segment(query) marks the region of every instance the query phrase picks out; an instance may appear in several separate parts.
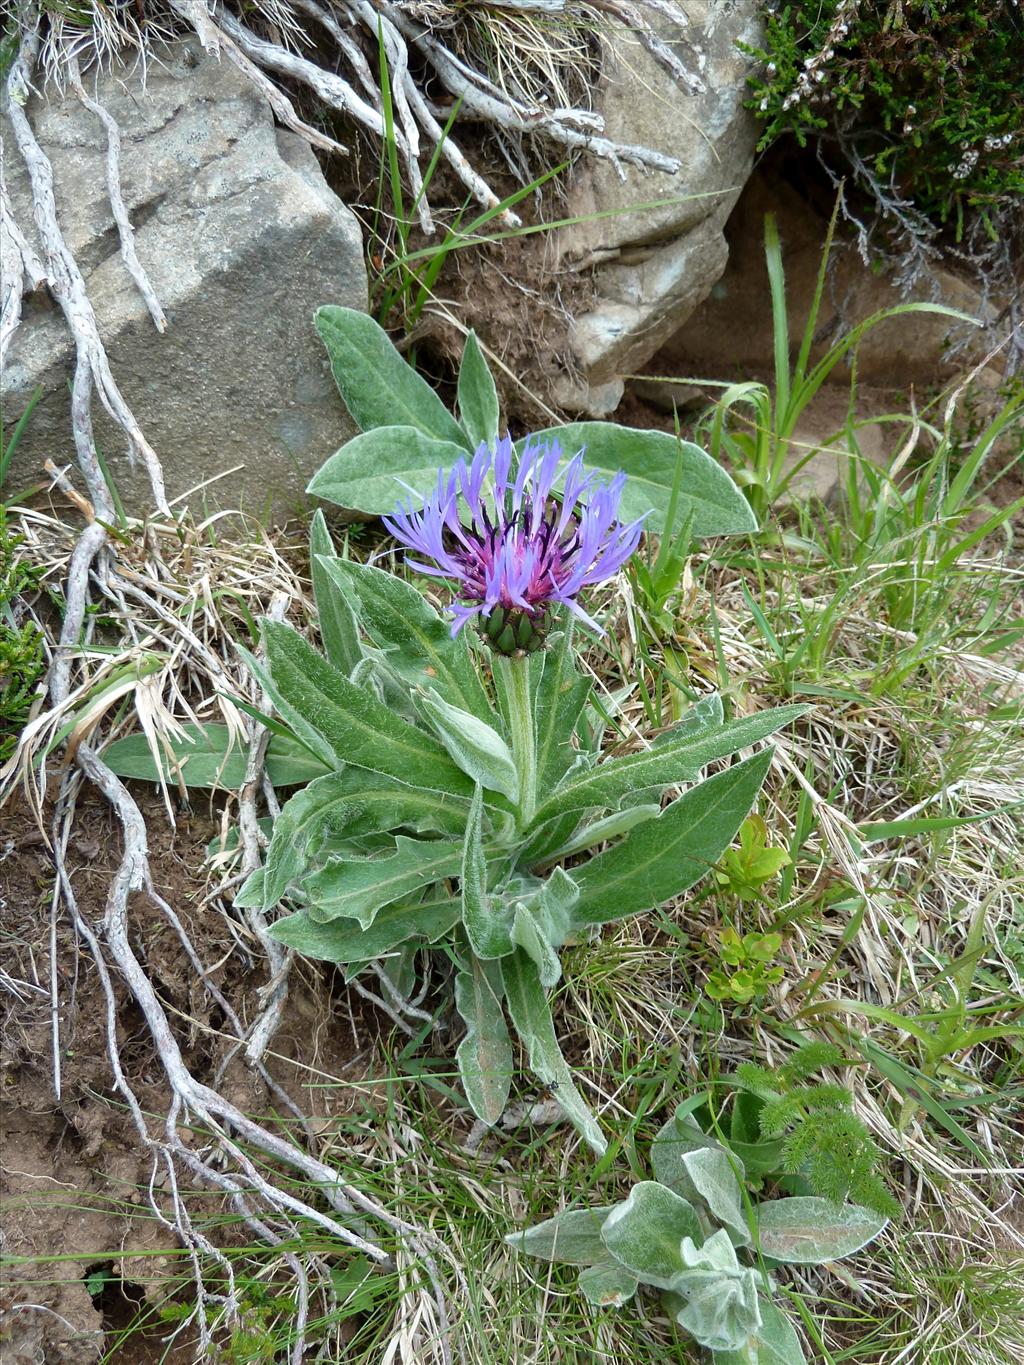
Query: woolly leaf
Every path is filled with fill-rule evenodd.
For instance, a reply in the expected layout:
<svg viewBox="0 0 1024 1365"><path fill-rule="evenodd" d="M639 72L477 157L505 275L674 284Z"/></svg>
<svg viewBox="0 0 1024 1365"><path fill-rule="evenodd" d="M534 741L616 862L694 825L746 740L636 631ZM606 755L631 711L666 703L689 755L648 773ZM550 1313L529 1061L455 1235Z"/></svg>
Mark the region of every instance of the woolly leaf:
<svg viewBox="0 0 1024 1365"><path fill-rule="evenodd" d="M758 1301L761 1323L750 1335L742 1347L734 1351L713 1351L714 1365L806 1365L806 1359L796 1332L787 1315L765 1296L759 1294Z"/></svg>
<svg viewBox="0 0 1024 1365"><path fill-rule="evenodd" d="M577 926L607 922L661 905L684 891L706 874L731 840L759 790L772 760L772 749L767 749L694 787L667 807L658 818L636 827L618 843L573 871L580 890L580 899L572 914Z"/></svg>
<svg viewBox="0 0 1024 1365"><path fill-rule="evenodd" d="M505 1238L506 1243L517 1250L550 1262L589 1266L614 1264L601 1238L601 1228L613 1206L604 1206L578 1210L566 1210L547 1220L528 1229L508 1234Z"/></svg>
<svg viewBox="0 0 1024 1365"><path fill-rule="evenodd" d="M802 1196L765 1202L756 1206L758 1241L763 1254L783 1263L816 1264L838 1259L858 1251L881 1232L888 1220L869 1209L852 1204L838 1205L814 1196Z"/></svg>
<svg viewBox="0 0 1024 1365"><path fill-rule="evenodd" d="M554 1030L550 1007L536 965L521 948L512 955L502 959L501 966L509 1014L527 1051L530 1068L541 1081L552 1088L560 1106L598 1156L605 1154L607 1144L592 1114L574 1085L571 1073L560 1050Z"/></svg>
<svg viewBox="0 0 1024 1365"><path fill-rule="evenodd" d="M620 1266L597 1265L581 1272L578 1280L579 1288L589 1302L596 1307L621 1307L633 1297L638 1286L638 1279Z"/></svg>
<svg viewBox="0 0 1024 1365"><path fill-rule="evenodd" d="M482 443L492 448L498 439L499 409L498 396L493 377L483 355L476 334L471 329L465 340L457 383L457 406L462 425L472 449Z"/></svg>
<svg viewBox="0 0 1024 1365"><path fill-rule="evenodd" d="M311 919L319 923L341 917L356 919L364 930L368 928L380 908L406 897L426 885L460 873L462 865L462 845L452 840L415 840L399 835L395 840L395 851L386 857L357 858L336 856L322 869L305 878L303 888L308 898L307 911Z"/></svg>
<svg viewBox="0 0 1024 1365"><path fill-rule="evenodd" d="M434 440L454 443L462 451L469 447L466 437L433 388L401 356L381 327L364 311L331 305L319 308L314 315L315 327L328 353L332 373L348 411L363 433L403 423ZM444 460L435 460L434 475ZM309 486L312 492L324 471ZM390 503L382 510L389 510L394 501L393 489Z"/></svg>
<svg viewBox="0 0 1024 1365"><path fill-rule="evenodd" d="M455 982L456 1009L467 1026L467 1032L457 1049L456 1056L463 1087L471 1108L478 1118L489 1125L497 1123L507 1103L513 1071L512 1051L502 1005L503 990L500 973L496 966L471 955L468 967L457 974Z"/></svg>
<svg viewBox="0 0 1024 1365"><path fill-rule="evenodd" d="M668 1289L684 1266L679 1249L684 1238L702 1238L702 1231L696 1212L691 1204L658 1182L644 1181L633 1186L627 1200L613 1208L602 1228L602 1238L608 1251L642 1282Z"/></svg>
<svg viewBox="0 0 1024 1365"><path fill-rule="evenodd" d="M270 925L270 936L309 957L341 964L362 966L391 952L402 944L414 939L433 943L448 934L459 921L459 904L451 895L441 892L414 903L403 901L381 908L367 929L362 929L356 921L345 919L317 923L304 909Z"/></svg>
<svg viewBox="0 0 1024 1365"><path fill-rule="evenodd" d="M311 575L319 629L326 657L333 666L346 675L350 675L363 656L358 623L350 601L343 588L330 574L326 566L337 559L322 509L317 509L312 520L310 531L310 557Z"/></svg>

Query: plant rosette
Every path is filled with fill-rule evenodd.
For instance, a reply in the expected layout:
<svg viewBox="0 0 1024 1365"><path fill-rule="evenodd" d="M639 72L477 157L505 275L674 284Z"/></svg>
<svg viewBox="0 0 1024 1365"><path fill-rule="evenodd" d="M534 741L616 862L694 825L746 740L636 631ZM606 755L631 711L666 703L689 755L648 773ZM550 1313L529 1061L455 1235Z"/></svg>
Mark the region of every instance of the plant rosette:
<svg viewBox="0 0 1024 1365"><path fill-rule="evenodd" d="M660 509L650 472L640 494L620 470L587 470L579 453L564 463L559 450L577 442L575 427L513 445L496 439L497 401L493 380L471 336L458 380L461 426L368 317L333 308L317 315L344 398L363 429L312 481L314 491L346 486L362 504L378 500L381 459L391 491L390 529L409 550L411 567L451 584L453 600L446 620L411 583L381 569L335 556L322 514L312 526L312 576L324 654L285 624L264 622L262 657L244 656L275 709L267 772L302 785L274 822L265 863L241 886L236 905L288 912L271 925L272 936L302 954L342 965L349 980L369 968L386 975L389 996L408 999L423 949L454 965L454 1006L466 1026L456 1057L468 1105L488 1125L498 1122L515 1073L511 1033L519 1037L529 1066L597 1153L607 1145L561 1054L550 1001L561 977L559 950L617 920L649 910L685 892L718 863L754 802L773 759L770 746L723 766L803 713L796 705L726 721L719 696L705 696L654 742L632 753L600 760L607 713L576 666L575 623L599 629L577 596L619 571ZM750 508L724 472L694 446L688 453L689 493L673 499L697 535L751 530ZM139 774L138 753L112 745L105 754L110 765ZM205 741L193 776L216 780L218 761ZM409 494L394 511L396 475ZM398 410L412 425L381 427ZM179 773L189 779L187 729ZM666 487L670 491L680 466L674 451ZM418 464L426 450L434 462L429 479ZM614 426L596 441L605 459Z"/></svg>
<svg viewBox="0 0 1024 1365"><path fill-rule="evenodd" d="M685 1102L657 1135L650 1153L656 1179L636 1183L625 1200L611 1206L565 1211L534 1227L507 1235L506 1242L517 1250L548 1261L580 1266L579 1289L593 1306L618 1308L629 1302L643 1285L660 1291L665 1310L679 1327L711 1352L716 1365L799 1365L807 1359L790 1319L773 1301L777 1287L770 1268L831 1262L860 1250L884 1229L885 1216L854 1204L836 1204L817 1197L780 1198L754 1203L745 1189L743 1162L694 1127L690 1113L693 1104Z"/></svg>

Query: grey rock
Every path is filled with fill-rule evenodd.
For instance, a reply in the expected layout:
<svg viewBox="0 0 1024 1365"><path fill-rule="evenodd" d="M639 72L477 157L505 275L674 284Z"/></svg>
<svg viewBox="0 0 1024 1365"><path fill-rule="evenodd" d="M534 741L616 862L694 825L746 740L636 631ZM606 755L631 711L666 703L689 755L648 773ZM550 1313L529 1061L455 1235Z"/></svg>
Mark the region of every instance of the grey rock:
<svg viewBox="0 0 1024 1365"><path fill-rule="evenodd" d="M675 175L625 168L622 180L608 163L587 160L578 173L566 214L587 220L561 230L558 245L561 269L593 270L597 301L591 311L576 320L571 339L579 373L552 395L561 405L595 415L608 400L609 386L638 371L704 299L725 268L728 253L722 227L751 170L757 135L756 121L743 108L750 61L735 45L759 41L756 0L681 0L690 22L684 31L666 25L662 30L686 65L698 71L707 89L700 95L689 95L640 45L634 34L618 33L605 39L604 77L597 103L609 137L619 142L645 145L680 159L683 168Z"/></svg>
<svg viewBox="0 0 1024 1365"><path fill-rule="evenodd" d="M74 97L32 98L28 114L53 167L60 224L86 279L115 379L163 464L169 500L191 492L193 508L237 508L281 520L299 507L310 475L353 432L311 321L316 307L327 302L366 308L367 282L360 224L328 187L310 148L293 134L277 131L268 105L231 64L206 56L196 44L185 42L168 47L143 86L127 70L99 78L96 95L122 128L122 189L136 233L137 251L170 322L166 334L158 333L123 263L106 191L106 137L100 124ZM58 307L45 296L28 298L3 377L4 409L13 421L40 384L44 393L18 450L8 486L20 488L44 481L43 460L74 461L67 394L74 349ZM118 492L128 510L143 514L153 503L145 473L129 464L123 435L95 403L96 436ZM27 176L9 153L4 168L18 221L27 229L33 223Z"/></svg>

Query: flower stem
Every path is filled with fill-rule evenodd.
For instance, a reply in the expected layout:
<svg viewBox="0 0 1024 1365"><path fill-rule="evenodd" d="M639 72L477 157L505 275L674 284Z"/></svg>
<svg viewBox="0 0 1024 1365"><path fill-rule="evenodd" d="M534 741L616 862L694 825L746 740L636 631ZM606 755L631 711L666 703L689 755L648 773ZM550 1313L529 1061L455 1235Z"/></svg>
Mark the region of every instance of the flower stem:
<svg viewBox="0 0 1024 1365"><path fill-rule="evenodd" d="M525 828L532 820L536 807L536 737L530 685L530 660L526 657L503 657L495 655L494 667L501 672L513 757L519 777L519 815L521 827Z"/></svg>

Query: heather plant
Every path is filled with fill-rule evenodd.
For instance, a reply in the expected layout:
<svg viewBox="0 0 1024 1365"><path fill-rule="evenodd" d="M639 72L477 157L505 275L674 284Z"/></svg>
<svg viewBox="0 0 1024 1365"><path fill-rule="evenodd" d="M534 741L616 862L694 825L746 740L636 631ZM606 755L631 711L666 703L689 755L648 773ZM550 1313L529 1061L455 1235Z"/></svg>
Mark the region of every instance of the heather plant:
<svg viewBox="0 0 1024 1365"><path fill-rule="evenodd" d="M998 0L904 0L900 3L860 3L856 0L801 1L793 4L765 3L765 46L749 50L761 60L751 79L753 107L764 121L762 147L789 132L803 145L809 136L822 136L838 150L838 162L888 210L913 208L936 221L963 223L966 210L990 216L1002 205L1010 209L1024 189L1024 90L1020 78L1024 23L1017 6Z"/></svg>
<svg viewBox="0 0 1024 1365"><path fill-rule="evenodd" d="M602 473L618 448L641 469L647 434L600 426L597 469L587 469L573 426L514 443L498 438L494 382L472 337L457 386L461 424L395 352L376 324L362 315L332 308L318 317L349 409L365 428L312 481L363 511L390 503L386 526L408 552L408 568L452 587L445 618L413 584L382 568L334 556L322 516L313 521L312 572L324 654L284 623L264 621L261 659L242 651L276 711L271 754L294 781L297 763L313 764L316 776L286 802L274 822L265 863L241 886L236 906L288 912L270 926L274 938L303 954L341 964L349 978L372 969L395 1010L409 1005L421 952L454 967L454 1004L466 1027L456 1057L467 1100L478 1118L494 1124L504 1111L514 1074L510 1021L533 1070L598 1153L607 1145L558 1048L549 997L561 978L560 948L599 932L601 925L654 908L681 894L715 867L751 808L772 761L766 747L700 781L704 768L756 745L803 712L795 706L727 720L719 695L703 696L671 727L638 750L601 759L605 720L577 663L576 629L603 630L579 596L615 575L635 551L645 525L658 519L657 458L631 491L626 472ZM703 452L668 438L673 461L660 467L674 480L681 460L691 476L674 502L695 533L748 530L751 516L740 492ZM189 776L188 735L178 750L185 782L210 773L227 759L203 747ZM106 758L123 772L133 755L114 745ZM402 416L404 425L372 426L381 413ZM408 493L395 507L396 474Z"/></svg>
<svg viewBox="0 0 1024 1365"><path fill-rule="evenodd" d="M635 1184L626 1199L613 1205L569 1210L505 1239L516 1249L544 1260L580 1266L579 1289L596 1307L622 1307L645 1285L661 1292L664 1309L678 1326L711 1352L716 1365L796 1365L806 1358L788 1315L775 1303L776 1267L816 1265L855 1253L880 1233L888 1219L871 1208L804 1195L754 1201L749 1194L747 1168L737 1152L701 1130L693 1119L694 1101L684 1101L655 1137L649 1155L655 1178ZM750 1156L760 1151L749 1143Z"/></svg>

